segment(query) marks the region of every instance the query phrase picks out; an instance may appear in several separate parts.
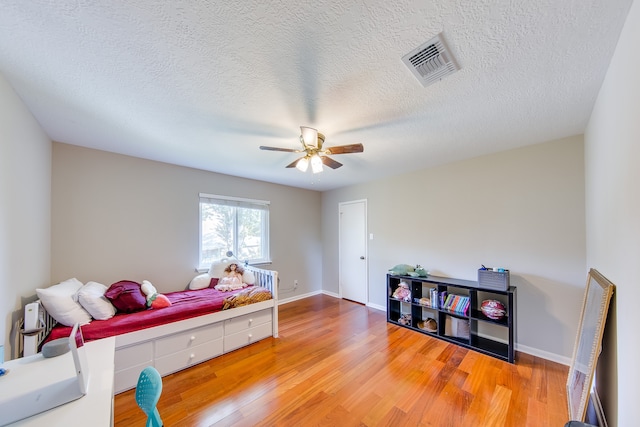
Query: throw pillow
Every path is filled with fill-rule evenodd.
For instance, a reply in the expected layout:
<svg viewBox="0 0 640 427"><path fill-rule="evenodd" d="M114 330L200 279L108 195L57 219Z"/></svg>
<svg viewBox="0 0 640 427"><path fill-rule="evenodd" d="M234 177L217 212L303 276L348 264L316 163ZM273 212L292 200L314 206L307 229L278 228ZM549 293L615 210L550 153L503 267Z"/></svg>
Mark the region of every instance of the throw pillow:
<svg viewBox="0 0 640 427"><path fill-rule="evenodd" d="M116 309L108 299L104 295L108 288L104 285L96 282L90 281L85 284L78 292L78 299L83 308L95 319L100 320L107 320L115 315Z"/></svg>
<svg viewBox="0 0 640 427"><path fill-rule="evenodd" d="M243 282L249 285L253 285L255 282L255 276L253 272L248 270L249 269L245 269L243 275Z"/></svg>
<svg viewBox="0 0 640 427"><path fill-rule="evenodd" d="M213 262L208 272L209 276L213 278L220 278L224 276L225 274L225 268L232 262L228 261L216 261L214 262Z"/></svg>
<svg viewBox="0 0 640 427"><path fill-rule="evenodd" d="M118 311L126 313L131 313L147 309L146 298L141 289L141 285L136 282L124 280L112 284L105 293L105 295L111 302L115 306Z"/></svg>
<svg viewBox="0 0 640 427"><path fill-rule="evenodd" d="M40 289L36 289L36 293L42 304L49 314L59 323L66 326L72 326L76 323L83 325L87 324L91 322L91 316L82 306L78 301L78 292L83 285L78 279L72 278L47 288Z"/></svg>
<svg viewBox="0 0 640 427"><path fill-rule="evenodd" d="M208 273L204 273L196 276L192 279L190 283L188 288L191 290L196 290L203 289L209 287L211 279L211 277Z"/></svg>

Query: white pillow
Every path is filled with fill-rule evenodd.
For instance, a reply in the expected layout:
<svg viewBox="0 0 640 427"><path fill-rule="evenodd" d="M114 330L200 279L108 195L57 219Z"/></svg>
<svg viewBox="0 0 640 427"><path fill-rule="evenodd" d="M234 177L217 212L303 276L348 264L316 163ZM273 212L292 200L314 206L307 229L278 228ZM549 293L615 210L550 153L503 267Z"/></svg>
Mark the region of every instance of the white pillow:
<svg viewBox="0 0 640 427"><path fill-rule="evenodd" d="M219 278L224 277L225 273L225 271L224 271L227 266L231 264L231 262L227 260L223 260L225 261L217 261L213 262L208 272L209 276L212 278Z"/></svg>
<svg viewBox="0 0 640 427"><path fill-rule="evenodd" d="M67 326L72 326L76 323L83 325L87 324L91 322L91 315L79 304L77 293L83 285L77 278L72 278L55 285L42 289L36 289L37 295L44 307L55 320L61 324Z"/></svg>
<svg viewBox="0 0 640 427"><path fill-rule="evenodd" d="M96 282L90 281L81 288L78 292L78 301L82 306L94 319L101 320L106 320L114 316L116 312L115 308L109 300L104 295L108 288L104 285Z"/></svg>
<svg viewBox="0 0 640 427"><path fill-rule="evenodd" d="M204 273L196 276L192 279L190 283L188 288L191 290L198 290L206 288L210 287L209 286L211 281L211 277L208 273Z"/></svg>
<svg viewBox="0 0 640 427"><path fill-rule="evenodd" d="M253 272L247 269L245 269L243 275L243 281L245 284L252 285L255 283L255 276Z"/></svg>

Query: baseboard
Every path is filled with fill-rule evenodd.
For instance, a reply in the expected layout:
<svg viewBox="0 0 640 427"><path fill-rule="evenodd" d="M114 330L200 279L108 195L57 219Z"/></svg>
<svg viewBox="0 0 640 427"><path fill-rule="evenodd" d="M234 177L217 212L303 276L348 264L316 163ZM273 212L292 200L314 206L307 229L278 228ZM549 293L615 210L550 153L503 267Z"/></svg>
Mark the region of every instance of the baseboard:
<svg viewBox="0 0 640 427"><path fill-rule="evenodd" d="M299 295L283 299L279 299L278 301L278 305L281 305L303 299L316 295L323 293L322 291L316 291L308 293Z"/></svg>
<svg viewBox="0 0 640 427"><path fill-rule="evenodd" d="M323 290L321 293L325 295L329 296L340 299L340 295L336 293Z"/></svg>
<svg viewBox="0 0 640 427"><path fill-rule="evenodd" d="M530 347L516 343L515 348L516 352L521 352L548 360L554 362L568 366L570 366L571 362L571 358L542 350Z"/></svg>
<svg viewBox="0 0 640 427"><path fill-rule="evenodd" d="M371 308L385 312L386 312L386 306L382 306L375 304L371 303L367 303L366 305Z"/></svg>

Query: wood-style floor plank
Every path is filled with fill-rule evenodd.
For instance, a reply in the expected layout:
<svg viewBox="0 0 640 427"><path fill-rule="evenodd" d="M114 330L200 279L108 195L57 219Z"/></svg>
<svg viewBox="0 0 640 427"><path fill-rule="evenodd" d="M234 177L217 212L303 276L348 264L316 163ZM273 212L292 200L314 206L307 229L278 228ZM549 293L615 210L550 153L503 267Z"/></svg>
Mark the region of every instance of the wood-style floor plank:
<svg viewBox="0 0 640 427"><path fill-rule="evenodd" d="M515 364L510 364L408 329L386 323L385 313L352 302L319 295L280 306L280 337L267 339L163 378L163 392L158 407L165 426L420 426L426 427L459 426L562 426L567 421L565 387L568 367L518 352ZM146 418L135 402L134 389L115 396L114 402L114 422L117 427L143 426Z"/></svg>

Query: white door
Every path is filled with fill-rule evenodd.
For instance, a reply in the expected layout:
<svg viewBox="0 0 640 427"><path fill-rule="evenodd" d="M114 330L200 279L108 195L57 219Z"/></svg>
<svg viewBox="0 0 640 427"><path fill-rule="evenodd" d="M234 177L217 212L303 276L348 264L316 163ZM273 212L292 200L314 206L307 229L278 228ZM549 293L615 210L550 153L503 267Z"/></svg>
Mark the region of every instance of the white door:
<svg viewBox="0 0 640 427"><path fill-rule="evenodd" d="M339 279L342 298L365 304L368 302L368 281L366 227L366 200L340 203L339 208Z"/></svg>

